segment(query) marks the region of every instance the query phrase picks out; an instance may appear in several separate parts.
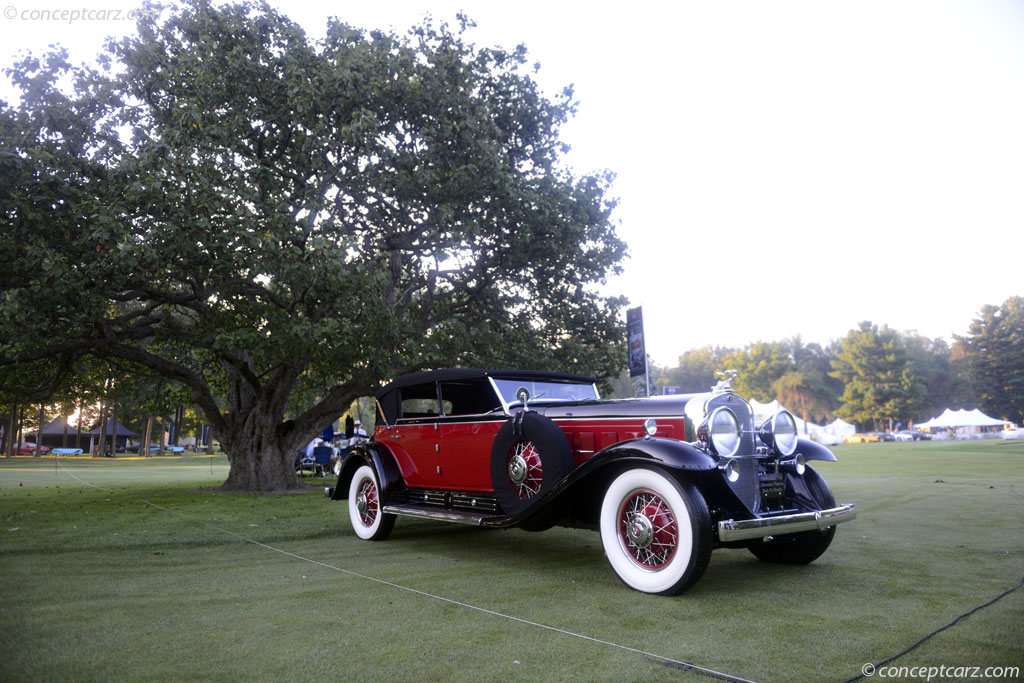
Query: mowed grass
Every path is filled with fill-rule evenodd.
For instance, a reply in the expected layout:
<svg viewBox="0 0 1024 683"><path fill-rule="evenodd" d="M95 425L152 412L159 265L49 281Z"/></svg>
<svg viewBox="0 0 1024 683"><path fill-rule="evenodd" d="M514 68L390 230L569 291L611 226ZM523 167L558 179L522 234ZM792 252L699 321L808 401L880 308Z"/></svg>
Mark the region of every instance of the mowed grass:
<svg viewBox="0 0 1024 683"><path fill-rule="evenodd" d="M859 519L840 527L831 549L811 566L785 567L761 563L746 551L716 550L705 578L686 594L671 598L647 596L624 588L606 564L597 533L582 530L490 531L400 518L389 541L360 542L349 529L345 503L328 501L320 491L275 497L206 492L224 480L227 469L224 458L200 456L124 460L0 458L0 680L544 680L698 680L702 675L666 665L658 656L686 662L737 677L761 681L841 681L859 674L864 663L884 660L962 614L1019 584L1024 576L1024 443L986 442L838 445L839 462L818 465L840 501L858 503ZM1024 666L1024 593L1023 588L944 631L893 663L904 666Z"/></svg>

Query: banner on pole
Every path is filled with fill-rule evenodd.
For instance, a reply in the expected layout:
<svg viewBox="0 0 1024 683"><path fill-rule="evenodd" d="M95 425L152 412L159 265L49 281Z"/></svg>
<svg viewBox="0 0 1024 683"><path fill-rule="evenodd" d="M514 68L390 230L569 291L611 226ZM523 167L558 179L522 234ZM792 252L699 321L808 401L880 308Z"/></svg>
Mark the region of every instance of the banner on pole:
<svg viewBox="0 0 1024 683"><path fill-rule="evenodd" d="M647 371L646 362L646 356L642 315L642 306L627 310L627 333L629 353L629 365L630 377L645 375Z"/></svg>

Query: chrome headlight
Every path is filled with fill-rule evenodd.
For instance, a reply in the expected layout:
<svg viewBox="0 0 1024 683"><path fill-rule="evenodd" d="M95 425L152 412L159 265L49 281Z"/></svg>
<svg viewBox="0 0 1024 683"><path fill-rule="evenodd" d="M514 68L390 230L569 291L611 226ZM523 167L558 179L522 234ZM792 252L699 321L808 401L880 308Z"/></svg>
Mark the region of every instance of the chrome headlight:
<svg viewBox="0 0 1024 683"><path fill-rule="evenodd" d="M730 457L738 451L741 441L739 424L736 416L728 407L719 407L711 412L698 429L698 438L703 442L708 445L714 454L720 457Z"/></svg>
<svg viewBox="0 0 1024 683"><path fill-rule="evenodd" d="M780 410L771 418L763 423L759 430L759 437L768 447L773 449L779 454L785 456L793 455L797 446L798 433L795 418L787 410Z"/></svg>

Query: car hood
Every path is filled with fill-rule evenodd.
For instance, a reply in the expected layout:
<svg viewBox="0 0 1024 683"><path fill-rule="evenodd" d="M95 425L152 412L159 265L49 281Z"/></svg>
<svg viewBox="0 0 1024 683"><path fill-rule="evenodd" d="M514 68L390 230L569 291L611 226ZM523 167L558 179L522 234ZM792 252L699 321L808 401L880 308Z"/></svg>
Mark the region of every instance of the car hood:
<svg viewBox="0 0 1024 683"><path fill-rule="evenodd" d="M548 402L538 401L529 403L530 409L539 412L552 419L590 417L594 418L615 417L645 418L652 417L684 416L687 403L697 397L705 397L707 394L688 394L643 398L609 399L572 402Z"/></svg>

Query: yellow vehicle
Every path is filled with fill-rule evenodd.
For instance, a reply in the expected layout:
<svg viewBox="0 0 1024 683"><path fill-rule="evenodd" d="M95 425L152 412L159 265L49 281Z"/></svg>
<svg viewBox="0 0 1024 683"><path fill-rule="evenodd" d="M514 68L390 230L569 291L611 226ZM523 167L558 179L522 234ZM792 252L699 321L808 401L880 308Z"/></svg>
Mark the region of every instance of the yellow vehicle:
<svg viewBox="0 0 1024 683"><path fill-rule="evenodd" d="M879 441L879 437L877 433L868 433L866 434L855 434L844 437L843 443L862 443L877 442Z"/></svg>

